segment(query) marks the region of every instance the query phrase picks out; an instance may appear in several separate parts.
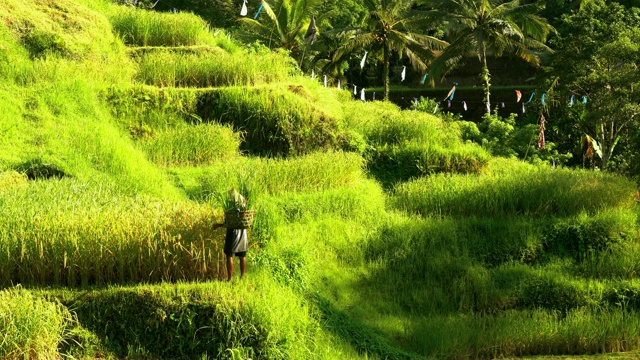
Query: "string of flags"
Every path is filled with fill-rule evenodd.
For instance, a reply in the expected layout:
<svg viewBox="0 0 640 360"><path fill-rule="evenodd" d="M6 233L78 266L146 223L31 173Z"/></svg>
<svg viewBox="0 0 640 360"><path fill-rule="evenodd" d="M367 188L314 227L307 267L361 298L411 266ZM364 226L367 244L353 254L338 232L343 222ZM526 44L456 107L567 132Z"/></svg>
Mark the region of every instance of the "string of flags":
<svg viewBox="0 0 640 360"><path fill-rule="evenodd" d="M523 93L519 90L515 90L516 102L521 104L521 110L523 114L526 113L526 105L532 103L536 96L536 92L532 92L526 102L522 100ZM446 102L446 107L451 108L457 91L458 83L454 82L452 87L442 101L442 102ZM460 102L464 111L469 111L468 101L464 100ZM546 106L546 93L543 93L540 98L541 104L542 106ZM575 102L575 94L572 94L569 100L568 106L573 106ZM401 74L401 81L405 81L406 70L406 66L403 66ZM328 81L329 77L327 75L323 75L323 81L324 87L328 87ZM358 86L355 84L349 84L353 86L353 95L358 96ZM361 88L360 95L361 100L366 101L364 90L364 88ZM361 69L364 65L368 52L366 50L361 62ZM486 107L486 112L490 113L491 109L489 103L482 102ZM585 105L587 102L587 97L581 94L581 102ZM499 104L500 108L506 108L506 101L500 101ZM337 89L341 91L342 83L338 78L337 83ZM315 79L315 72L312 68L311 75L311 80ZM425 82L428 76L427 72L423 77L421 82ZM375 100L376 96L374 91L372 94L372 100ZM417 103L417 98L414 98L414 103Z"/></svg>

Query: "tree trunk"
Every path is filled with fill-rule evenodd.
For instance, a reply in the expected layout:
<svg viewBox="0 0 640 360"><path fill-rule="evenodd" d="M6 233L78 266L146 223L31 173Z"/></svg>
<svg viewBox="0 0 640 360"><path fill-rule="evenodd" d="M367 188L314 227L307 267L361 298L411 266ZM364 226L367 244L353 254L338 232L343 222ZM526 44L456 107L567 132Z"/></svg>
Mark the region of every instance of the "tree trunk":
<svg viewBox="0 0 640 360"><path fill-rule="evenodd" d="M384 61L383 77L384 79L384 100L387 101L389 96L389 73L390 57L390 53L391 53L389 45L385 42L384 47L384 55L383 53Z"/></svg>
<svg viewBox="0 0 640 360"><path fill-rule="evenodd" d="M486 49L483 44L481 58L482 71L481 78L483 82L483 88L485 97L485 101L487 113L491 113L490 94L490 75L487 64Z"/></svg>

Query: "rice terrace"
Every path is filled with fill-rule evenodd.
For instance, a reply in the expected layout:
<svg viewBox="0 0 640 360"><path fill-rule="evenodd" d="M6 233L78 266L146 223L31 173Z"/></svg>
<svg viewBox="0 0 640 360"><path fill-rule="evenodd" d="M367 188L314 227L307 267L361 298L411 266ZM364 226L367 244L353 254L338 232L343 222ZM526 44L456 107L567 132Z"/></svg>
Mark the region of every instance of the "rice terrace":
<svg viewBox="0 0 640 360"><path fill-rule="evenodd" d="M0 359L640 359L640 44L640 3L634 0L189 0L0 0Z"/></svg>

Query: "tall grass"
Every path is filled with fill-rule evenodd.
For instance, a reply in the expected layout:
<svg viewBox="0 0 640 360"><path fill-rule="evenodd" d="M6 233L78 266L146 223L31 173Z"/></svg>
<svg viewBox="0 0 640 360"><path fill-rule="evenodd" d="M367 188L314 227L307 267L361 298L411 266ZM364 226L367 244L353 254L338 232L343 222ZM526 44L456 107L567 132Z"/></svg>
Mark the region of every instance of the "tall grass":
<svg viewBox="0 0 640 360"><path fill-rule="evenodd" d="M7 359L50 359L59 358L58 347L65 338L72 321L71 315L67 309L60 305L35 296L28 291L17 288L0 290L0 339L0 357Z"/></svg>
<svg viewBox="0 0 640 360"><path fill-rule="evenodd" d="M163 13L145 10L132 7L119 6L114 8L108 16L115 32L120 36L127 45L148 46L183 46L207 44L213 42L213 36L208 30L204 20L192 14L186 13Z"/></svg>
<svg viewBox="0 0 640 360"><path fill-rule="evenodd" d="M286 159L242 158L235 162L221 163L205 168L181 169L171 169L170 172L174 174L178 187L183 188L191 198L200 201L205 201L209 200L215 203L215 194L225 192L231 187L238 187L242 182L263 196L268 195L302 192L310 192L351 185L360 181L363 177L363 160L358 154L337 152L328 153L315 153L301 157Z"/></svg>
<svg viewBox="0 0 640 360"><path fill-rule="evenodd" d="M411 322L407 329L412 335L407 341L407 346L428 356L451 359L486 358L538 355L566 355L589 354L635 350L640 344L640 316L634 311L620 311L616 309L576 309L565 314L553 311L535 310L521 312L511 311L495 316L458 316L425 318Z"/></svg>
<svg viewBox="0 0 640 360"><path fill-rule="evenodd" d="M551 215L570 216L584 211L590 214L602 209L629 206L633 201L635 186L632 182L622 177L600 172L558 169L542 166L534 166L507 160L495 161L487 174L464 176L437 175L400 185L396 188L390 203L398 209L423 215L450 216L547 216Z"/></svg>
<svg viewBox="0 0 640 360"><path fill-rule="evenodd" d="M220 272L222 231L212 232L212 224L222 221L210 207L143 197L122 197L117 190L98 184L63 178L63 180L36 182L21 190L3 192L0 197L2 205L2 227L0 234L0 284L6 286L14 283L73 286L106 283L173 281L216 278Z"/></svg>
<svg viewBox="0 0 640 360"><path fill-rule="evenodd" d="M211 123L191 125L184 124L173 127L168 127L154 131L147 135L143 135L139 142L147 155L152 162L161 166L207 166L218 161L232 161L238 156L241 137L239 133L234 133L230 127Z"/></svg>
<svg viewBox="0 0 640 360"><path fill-rule="evenodd" d="M275 359L283 358L298 359L306 358L331 359L336 357L359 358L349 347L323 330L314 313L301 294L277 283L268 275L258 271L241 282L230 284L219 282L171 285L145 285L133 287L114 287L83 292L84 296L80 298L73 293L57 290L46 290L46 296L57 298L63 303L76 311L79 324L102 338L114 356L121 358L140 356L148 358L205 358L228 359L246 358Z"/></svg>
<svg viewBox="0 0 640 360"><path fill-rule="evenodd" d="M286 81L295 71L290 58L278 53L273 52L265 48L258 48L254 51L242 49L231 54L219 48L203 49L191 53L188 48L182 51L149 51L139 57L139 67L136 80L145 84L163 87L211 87L265 84L275 82Z"/></svg>

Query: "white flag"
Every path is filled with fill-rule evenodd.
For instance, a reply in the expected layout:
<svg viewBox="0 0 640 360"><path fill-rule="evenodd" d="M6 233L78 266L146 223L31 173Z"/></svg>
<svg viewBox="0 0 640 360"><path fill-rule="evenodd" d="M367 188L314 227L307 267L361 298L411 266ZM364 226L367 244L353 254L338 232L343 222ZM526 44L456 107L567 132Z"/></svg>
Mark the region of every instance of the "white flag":
<svg viewBox="0 0 640 360"><path fill-rule="evenodd" d="M365 53L362 59L360 64L361 68L362 69L363 69L366 59L368 53L366 50Z"/></svg>
<svg viewBox="0 0 640 360"><path fill-rule="evenodd" d="M340 90L341 90L341 84L339 79L338 82L337 89Z"/></svg>
<svg viewBox="0 0 640 360"><path fill-rule="evenodd" d="M434 108L433 114L437 114L436 113L438 109L438 104L436 104Z"/></svg>
<svg viewBox="0 0 640 360"><path fill-rule="evenodd" d="M406 66L403 66L403 69L401 75L401 81L404 81L406 73Z"/></svg>
<svg viewBox="0 0 640 360"><path fill-rule="evenodd" d="M242 16L246 16L247 15L247 11L246 0L244 0L243 3L240 15Z"/></svg>
<svg viewBox="0 0 640 360"><path fill-rule="evenodd" d="M354 90L353 94L356 95L357 95L357 87L358 86L354 85Z"/></svg>
<svg viewBox="0 0 640 360"><path fill-rule="evenodd" d="M327 75L324 75L324 86L326 89L327 85Z"/></svg>
<svg viewBox="0 0 640 360"><path fill-rule="evenodd" d="M365 101L365 90L363 87L361 90L361 100L364 101Z"/></svg>
<svg viewBox="0 0 640 360"><path fill-rule="evenodd" d="M463 101L463 107L466 112L467 110L467 106L466 101Z"/></svg>
<svg viewBox="0 0 640 360"><path fill-rule="evenodd" d="M311 79L314 80L315 78L315 76L314 69L312 69Z"/></svg>

